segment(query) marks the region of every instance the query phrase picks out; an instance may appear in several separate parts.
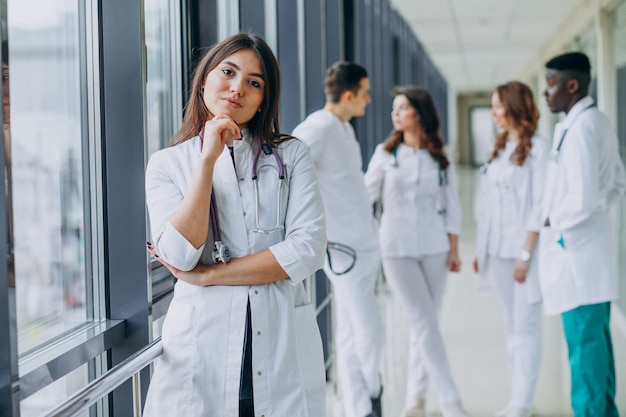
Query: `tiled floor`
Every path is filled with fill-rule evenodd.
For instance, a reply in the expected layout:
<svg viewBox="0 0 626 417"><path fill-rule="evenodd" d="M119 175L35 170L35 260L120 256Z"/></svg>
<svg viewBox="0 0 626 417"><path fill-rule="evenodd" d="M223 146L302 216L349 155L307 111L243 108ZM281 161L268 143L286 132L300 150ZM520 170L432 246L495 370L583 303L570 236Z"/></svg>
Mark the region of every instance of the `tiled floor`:
<svg viewBox="0 0 626 417"><path fill-rule="evenodd" d="M442 310L441 325L452 369L466 409L474 417L490 417L508 402L508 390L503 321L495 292L476 292L476 277L471 267L474 249L473 197L476 171L468 169L459 169L460 194L464 210L464 224L460 247L463 264L461 273L450 275ZM543 350L542 367L536 395L536 417L560 417L571 416L569 405L569 374L560 318L543 316ZM380 305L386 325L386 344L383 361L383 376L385 389L383 397L384 417L400 417L404 402L408 337L406 331L406 320L401 310L393 300L388 288L381 282ZM617 326L625 320L614 315L613 326L614 348L616 357L618 385L617 402L622 413L626 413L626 325ZM340 390L331 382L328 389L327 404L327 417L342 417ZM427 400L428 416L438 416L437 393L431 388Z"/></svg>

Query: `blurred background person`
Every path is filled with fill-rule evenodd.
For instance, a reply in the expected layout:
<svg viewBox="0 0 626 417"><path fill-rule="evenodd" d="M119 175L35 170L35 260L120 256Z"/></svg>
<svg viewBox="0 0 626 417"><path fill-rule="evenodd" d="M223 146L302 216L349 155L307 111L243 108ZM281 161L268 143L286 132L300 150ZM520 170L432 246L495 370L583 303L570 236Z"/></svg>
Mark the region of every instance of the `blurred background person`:
<svg viewBox="0 0 626 417"><path fill-rule="evenodd" d="M382 403L381 358L385 338L383 324L376 297L376 287L380 274L380 256L376 222L364 187L361 150L350 121L354 117L362 117L371 101L369 77L366 68L353 62L339 61L328 68L325 78L325 104L323 108L313 112L293 130L292 134L309 145L320 182L320 187L326 215L329 249L324 271L332 285L336 316L335 345L337 360L338 381L341 388L343 409L346 417L382 417ZM354 254L351 262L348 256L339 256L339 252L332 249L337 243Z"/></svg>
<svg viewBox="0 0 626 417"><path fill-rule="evenodd" d="M380 227L380 241L383 267L388 284L407 315L410 328L410 337L406 407L403 415L407 417L425 416L425 398L430 377L439 390L441 409L444 417L466 417L449 364L438 322L438 314L446 286L448 271L459 272L461 264L458 253L458 239L461 228L461 211L457 188L456 170L445 152L443 140L440 135L440 121L430 94L426 90L413 86L395 87L391 116L394 128L388 138L376 148L365 175L366 188L372 203L381 198L383 210Z"/></svg>
<svg viewBox="0 0 626 417"><path fill-rule="evenodd" d="M476 257L473 262L474 270L480 274L481 288L495 286L503 309L506 333L510 389L511 395L507 406L496 413L496 417L529 417L534 404L535 392L541 361L541 298L538 279L538 259L533 254L537 243L541 226L541 203L546 164L549 148L547 141L535 134L539 115L531 90L523 83L514 81L497 86L492 96L492 116L498 131L490 158L481 170L482 174L477 199L477 230Z"/></svg>

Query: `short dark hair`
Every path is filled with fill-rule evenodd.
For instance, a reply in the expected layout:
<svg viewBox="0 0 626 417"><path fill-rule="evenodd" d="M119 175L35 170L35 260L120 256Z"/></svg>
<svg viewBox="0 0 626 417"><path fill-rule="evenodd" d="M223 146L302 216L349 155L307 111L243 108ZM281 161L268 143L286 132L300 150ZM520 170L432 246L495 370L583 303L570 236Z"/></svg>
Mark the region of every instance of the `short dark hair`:
<svg viewBox="0 0 626 417"><path fill-rule="evenodd" d="M590 61L587 55L581 52L570 52L553 57L545 65L546 69L556 70L560 73L564 80L574 79L578 81L580 92L585 95L587 94L591 79L591 66Z"/></svg>
<svg viewBox="0 0 626 417"><path fill-rule="evenodd" d="M345 61L339 61L334 64L327 70L325 80L325 93L327 100L333 103L339 102L342 94L346 91L351 91L355 94L359 91L361 80L368 77L367 70L362 66L353 62Z"/></svg>

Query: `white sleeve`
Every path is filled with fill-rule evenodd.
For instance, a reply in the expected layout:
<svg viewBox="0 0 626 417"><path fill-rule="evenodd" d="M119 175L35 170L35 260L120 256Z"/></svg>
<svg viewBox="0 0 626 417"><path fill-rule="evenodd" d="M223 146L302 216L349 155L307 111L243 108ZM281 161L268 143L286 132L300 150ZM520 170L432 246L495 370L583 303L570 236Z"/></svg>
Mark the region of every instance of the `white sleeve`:
<svg viewBox="0 0 626 417"><path fill-rule="evenodd" d="M539 138L533 142L530 155L531 173L530 189L531 206L530 213L526 225L526 231L539 232L545 220L546 219L542 219L542 203L547 163L549 152L549 144L543 139Z"/></svg>
<svg viewBox="0 0 626 417"><path fill-rule="evenodd" d="M607 204L611 205L617 201L624 193L626 190L626 176L624 166L619 154L619 153L613 154L615 168L614 177L613 187L609 191L607 198Z"/></svg>
<svg viewBox="0 0 626 417"><path fill-rule="evenodd" d="M165 152L161 151L154 154L149 160L146 171L146 198L153 242L160 257L167 262L177 268L186 271L193 269L198 263L205 245L197 249L171 224L170 219L180 205L183 199L183 192L173 179L170 168L172 165L167 158Z"/></svg>
<svg viewBox="0 0 626 417"><path fill-rule="evenodd" d="M459 236L461 232L462 220L462 214L460 201L458 191L458 180L456 170L454 165L451 161L447 169L448 184L445 188L446 204L446 210L444 218L447 233Z"/></svg>
<svg viewBox="0 0 626 417"><path fill-rule="evenodd" d="M326 242L326 228L323 205L317 176L309 150L303 143L299 142L295 155L289 183L289 195L285 217L285 239L281 242L270 247L269 249L283 269L287 272L291 282L295 284L305 279L323 266Z"/></svg>
<svg viewBox="0 0 626 417"><path fill-rule="evenodd" d="M382 145L378 145L368 165L367 170L364 175L365 188L371 203L373 203L379 199L381 195L385 176L384 164L389 162L390 154L383 149Z"/></svg>

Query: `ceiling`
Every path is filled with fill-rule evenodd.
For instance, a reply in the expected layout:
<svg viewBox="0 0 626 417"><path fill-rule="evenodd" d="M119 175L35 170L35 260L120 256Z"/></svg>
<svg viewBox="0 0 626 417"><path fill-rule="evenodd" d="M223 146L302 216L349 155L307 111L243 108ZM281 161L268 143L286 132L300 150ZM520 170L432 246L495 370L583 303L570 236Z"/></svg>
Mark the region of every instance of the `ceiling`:
<svg viewBox="0 0 626 417"><path fill-rule="evenodd" d="M519 77L542 46L546 44L582 0L392 0L390 1L403 16L448 82L458 93L491 91L496 85Z"/></svg>

